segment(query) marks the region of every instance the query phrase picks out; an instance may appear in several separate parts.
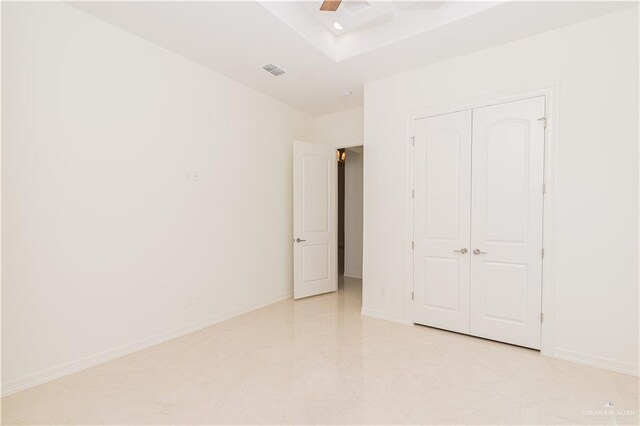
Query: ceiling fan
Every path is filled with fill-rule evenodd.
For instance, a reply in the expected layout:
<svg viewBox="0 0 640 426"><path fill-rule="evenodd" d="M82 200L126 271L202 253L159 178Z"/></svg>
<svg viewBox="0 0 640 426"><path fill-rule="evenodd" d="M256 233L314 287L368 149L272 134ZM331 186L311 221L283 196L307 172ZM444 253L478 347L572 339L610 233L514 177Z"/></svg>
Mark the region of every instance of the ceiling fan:
<svg viewBox="0 0 640 426"><path fill-rule="evenodd" d="M342 1L342 0L324 0L320 8L320 11L325 11L336 12Z"/></svg>

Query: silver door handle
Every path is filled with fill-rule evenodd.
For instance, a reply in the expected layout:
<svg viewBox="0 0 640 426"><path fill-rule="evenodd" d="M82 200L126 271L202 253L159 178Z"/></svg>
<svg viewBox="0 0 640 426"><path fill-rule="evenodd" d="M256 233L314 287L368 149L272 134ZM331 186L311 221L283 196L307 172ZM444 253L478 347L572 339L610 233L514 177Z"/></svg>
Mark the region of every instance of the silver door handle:
<svg viewBox="0 0 640 426"><path fill-rule="evenodd" d="M301 242L305 242L307 240L303 239L297 238L296 239L295 241L299 243Z"/></svg>
<svg viewBox="0 0 640 426"><path fill-rule="evenodd" d="M463 254L463 255L468 253L468 252L467 248L463 248L458 250L452 250L455 252Z"/></svg>
<svg viewBox="0 0 640 426"><path fill-rule="evenodd" d="M473 254L476 255L485 254L488 252L481 251L477 248L473 250Z"/></svg>

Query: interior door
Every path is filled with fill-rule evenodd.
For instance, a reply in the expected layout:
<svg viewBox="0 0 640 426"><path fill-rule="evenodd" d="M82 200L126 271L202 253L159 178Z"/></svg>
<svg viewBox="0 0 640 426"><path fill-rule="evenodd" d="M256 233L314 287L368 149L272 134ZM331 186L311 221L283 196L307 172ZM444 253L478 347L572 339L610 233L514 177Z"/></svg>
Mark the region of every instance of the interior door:
<svg viewBox="0 0 640 426"><path fill-rule="evenodd" d="M294 299L306 297L337 290L337 208L336 204L337 176L337 163L335 149L324 145L295 141L293 147L293 165L294 255Z"/></svg>
<svg viewBox="0 0 640 426"><path fill-rule="evenodd" d="M473 125L471 257L471 334L523 346L540 349L540 342L542 262L544 133L544 122L545 104L543 96L473 110Z"/></svg>
<svg viewBox="0 0 640 426"><path fill-rule="evenodd" d="M464 111L416 120L414 124L414 266L414 322L469 334L469 284L470 262L469 248L470 228L471 151L471 132L472 118L471 111Z"/></svg>

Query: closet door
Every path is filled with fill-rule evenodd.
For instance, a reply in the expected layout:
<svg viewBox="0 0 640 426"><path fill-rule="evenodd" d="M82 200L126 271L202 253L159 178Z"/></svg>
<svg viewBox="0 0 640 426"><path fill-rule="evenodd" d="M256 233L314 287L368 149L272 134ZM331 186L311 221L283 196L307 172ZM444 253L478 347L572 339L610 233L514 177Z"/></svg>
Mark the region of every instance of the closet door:
<svg viewBox="0 0 640 426"><path fill-rule="evenodd" d="M480 108L473 111L471 260L471 334L482 337L538 349L540 344L542 253L544 126L540 118L544 116L544 96L530 99Z"/></svg>
<svg viewBox="0 0 640 426"><path fill-rule="evenodd" d="M417 120L414 123L414 231L414 322L469 334L469 282L470 260L469 248L470 226L471 144L471 111L465 111Z"/></svg>

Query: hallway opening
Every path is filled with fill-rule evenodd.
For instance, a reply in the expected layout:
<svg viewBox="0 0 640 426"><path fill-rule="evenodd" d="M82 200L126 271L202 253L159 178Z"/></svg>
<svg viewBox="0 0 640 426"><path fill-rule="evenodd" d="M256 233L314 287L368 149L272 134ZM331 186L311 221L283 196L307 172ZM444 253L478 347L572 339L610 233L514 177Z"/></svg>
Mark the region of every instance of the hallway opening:
<svg viewBox="0 0 640 426"><path fill-rule="evenodd" d="M363 246L363 164L364 150L362 145L337 149L338 173L338 201L337 205L338 211L338 275L339 287L343 283L345 277L355 279L354 282L361 282L362 276Z"/></svg>

